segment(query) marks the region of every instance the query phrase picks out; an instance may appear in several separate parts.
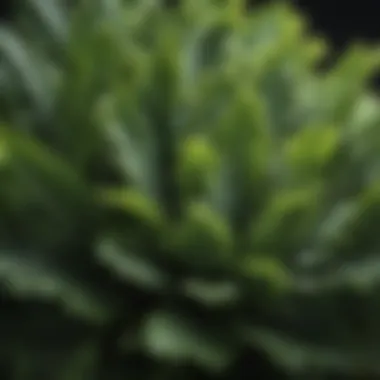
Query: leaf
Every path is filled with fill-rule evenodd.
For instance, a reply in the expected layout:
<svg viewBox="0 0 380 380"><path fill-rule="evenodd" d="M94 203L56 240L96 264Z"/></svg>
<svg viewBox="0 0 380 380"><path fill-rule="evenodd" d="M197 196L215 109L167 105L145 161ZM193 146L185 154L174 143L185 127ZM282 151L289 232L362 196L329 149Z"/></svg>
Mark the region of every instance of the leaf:
<svg viewBox="0 0 380 380"><path fill-rule="evenodd" d="M96 256L100 263L107 268L112 271L113 274L123 281L151 290L162 290L167 286L168 279L165 273L161 272L156 265L152 262L140 255L133 253L126 249L123 249L116 241L109 239L103 239L98 243Z"/></svg>
<svg viewBox="0 0 380 380"><path fill-rule="evenodd" d="M142 338L145 349L153 355L161 359L171 362L184 362L191 361L208 369L216 371L221 371L229 365L233 356L232 348L224 345L220 342L209 337L206 332L199 331L190 321L168 312L162 311L158 311L151 314L146 322L143 332Z"/></svg>
<svg viewBox="0 0 380 380"><path fill-rule="evenodd" d="M267 252L275 250L280 250L279 254L283 257L287 254L287 250L299 249L296 244L301 244L302 239L308 238L311 230L314 226L314 222L321 197L321 187L318 183L300 188L288 189L282 189L275 193L267 206L259 217L253 221L252 228L252 236L251 249Z"/></svg>
<svg viewBox="0 0 380 380"><path fill-rule="evenodd" d="M183 281L182 286L182 290L185 295L209 307L222 307L234 305L239 299L240 293L238 287L234 283L227 281L215 281L196 278L190 278Z"/></svg>
<svg viewBox="0 0 380 380"><path fill-rule="evenodd" d="M259 256L254 254L249 256L243 261L241 266L243 273L247 275L252 279L266 282L270 287L279 291L286 291L292 289L294 284L294 279L291 272L286 267L279 259L269 256Z"/></svg>
<svg viewBox="0 0 380 380"><path fill-rule="evenodd" d="M350 201L343 201L336 204L328 214L321 224L318 230L318 240L320 245L336 243L344 240L355 222L358 220L358 216L360 216L360 205L358 202Z"/></svg>
<svg viewBox="0 0 380 380"><path fill-rule="evenodd" d="M322 296L334 293L335 295L347 291L352 291L354 295L357 293L371 295L376 288L380 285L380 261L376 254L366 255L370 257L363 258L359 261L348 261L343 264L343 262L333 263L335 270L331 270L327 273L316 275L318 274L301 275L297 280L295 290L297 294L305 294L311 297L316 296Z"/></svg>
<svg viewBox="0 0 380 380"><path fill-rule="evenodd" d="M34 104L37 110L44 115L51 110L55 96L54 90L55 82L53 75L53 67L48 62L41 60L41 57L31 50L22 39L22 38L13 31L2 27L0 30L0 51L10 66L10 69L15 71L20 81L21 79L21 85L27 93L30 99Z"/></svg>
<svg viewBox="0 0 380 380"><path fill-rule="evenodd" d="M332 126L326 126L322 125L320 126L304 127L303 130L295 134L290 140L286 142L285 148L286 154L290 160L291 164L297 167L301 167L311 169L320 169L330 160L337 149L340 138L339 130Z"/></svg>
<svg viewBox="0 0 380 380"><path fill-rule="evenodd" d="M321 370L335 371L339 373L353 373L362 374L364 367L368 372L380 373L380 367L378 360L380 352L372 347L352 347L348 345L337 346L335 345L316 345L295 340L283 334L271 330L258 328L243 328L241 333L244 340L256 348L260 348L265 351L274 362L279 364L293 373L305 372L313 368Z"/></svg>
<svg viewBox="0 0 380 380"><path fill-rule="evenodd" d="M124 178L125 183L131 183L146 194L153 196L156 194L156 183L157 179L154 171L155 167L151 154L150 136L146 134L140 139L136 138L132 133L131 129L132 127L127 124L136 122L136 120L127 120L123 122L117 113L116 104L116 99L111 96L106 96L98 103L96 112L97 116L97 123L110 148L109 153L114 160ZM139 132L143 131L143 126L138 123Z"/></svg>
<svg viewBox="0 0 380 380"><path fill-rule="evenodd" d="M182 222L174 224L167 238L170 249L176 259L183 260L191 267L219 267L229 263L232 256L234 244L232 231L227 221L207 206L207 203L199 202L192 202L187 208Z"/></svg>
<svg viewBox="0 0 380 380"><path fill-rule="evenodd" d="M366 95L359 99L357 106L354 113L351 118L348 122L348 129L356 140L357 138L361 139L363 135L367 137L367 133L373 129L377 128L378 122L380 119L380 112L378 106L378 99L374 95L370 95L366 94Z"/></svg>
<svg viewBox="0 0 380 380"><path fill-rule="evenodd" d="M105 189L100 189L97 193L100 203L112 209L119 210L125 214L130 216L143 224L157 228L164 223L164 218L162 213L158 204L141 193L135 190L128 188L107 188Z"/></svg>
<svg viewBox="0 0 380 380"><path fill-rule="evenodd" d="M210 143L206 139L199 136L188 136L184 142L180 150L181 154L178 165L179 175L184 197L188 194L190 198L195 198L204 194L215 178L219 166L219 159L218 154Z"/></svg>
<svg viewBox="0 0 380 380"><path fill-rule="evenodd" d="M102 324L107 321L114 315L115 310L111 304L100 297L90 290L86 288L85 284L80 284L58 270L48 265L38 261L35 257L28 258L22 253L0 251L0 280L11 295L16 298L47 302L59 305L66 312L91 323Z"/></svg>
<svg viewBox="0 0 380 380"><path fill-rule="evenodd" d="M69 191L73 194L80 195L86 194L88 198L87 185L73 167L62 157L53 151L51 147L47 146L30 136L14 131L11 126L5 125L0 125L0 135L7 147L14 161L20 164L29 171L34 174L43 176L44 182L50 184L54 183L63 190Z"/></svg>
<svg viewBox="0 0 380 380"><path fill-rule="evenodd" d="M361 45L355 45L348 49L339 61L335 68L328 73L327 79L324 90L325 95L323 101L327 106L325 114L330 113L331 120L338 122L348 122L356 111L357 105L369 79L380 65L380 49Z"/></svg>
<svg viewBox="0 0 380 380"><path fill-rule="evenodd" d="M48 3L43 0L28 0L28 2L38 14L40 18L47 27L47 32L57 41L62 42L66 42L69 32L69 24L67 15L64 11L63 5L61 0L50 0Z"/></svg>

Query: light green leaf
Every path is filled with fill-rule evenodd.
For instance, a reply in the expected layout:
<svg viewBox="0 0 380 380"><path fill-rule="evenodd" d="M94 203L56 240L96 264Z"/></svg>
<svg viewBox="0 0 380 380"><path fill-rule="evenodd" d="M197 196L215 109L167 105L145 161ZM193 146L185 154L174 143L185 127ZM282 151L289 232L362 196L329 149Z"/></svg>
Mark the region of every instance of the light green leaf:
<svg viewBox="0 0 380 380"><path fill-rule="evenodd" d="M119 245L115 240L109 239L102 239L97 246L97 258L101 264L113 272L118 278L127 283L130 283L151 290L163 290L167 285L168 279L164 273L148 259L139 254L133 253Z"/></svg>
<svg viewBox="0 0 380 380"><path fill-rule="evenodd" d="M166 312L159 311L151 314L146 322L142 337L144 346L148 352L162 359L172 362L183 362L190 361L207 368L207 369L219 371L225 369L230 363L233 356L232 347L228 347L221 343L209 337L206 332L199 331L190 321L185 319L180 316Z"/></svg>
<svg viewBox="0 0 380 380"><path fill-rule="evenodd" d="M216 281L193 278L190 278L183 281L182 285L182 289L185 295L207 306L216 307L222 306L221 307L233 305L239 300L239 289L234 283L227 281Z"/></svg>
<svg viewBox="0 0 380 380"><path fill-rule="evenodd" d="M268 255L264 255L260 256L253 254L242 261L242 271L252 279L266 282L270 287L280 291L286 291L293 288L294 283L294 279L292 274L280 260L275 257Z"/></svg>

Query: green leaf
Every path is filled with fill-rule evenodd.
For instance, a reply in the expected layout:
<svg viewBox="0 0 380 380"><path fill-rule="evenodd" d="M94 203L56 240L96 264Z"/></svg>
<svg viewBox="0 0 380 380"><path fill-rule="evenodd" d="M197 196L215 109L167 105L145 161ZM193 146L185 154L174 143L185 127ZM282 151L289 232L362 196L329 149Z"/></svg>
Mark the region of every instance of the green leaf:
<svg viewBox="0 0 380 380"><path fill-rule="evenodd" d="M191 198L203 197L207 191L215 177L220 164L218 154L210 142L200 136L188 136L184 142L180 150L180 156L178 166L182 194L185 199L187 195Z"/></svg>
<svg viewBox="0 0 380 380"><path fill-rule="evenodd" d="M232 258L234 243L232 231L227 221L215 212L204 202L194 202L189 204L185 211L184 220L171 226L165 241L176 259L183 260L191 267L216 267L225 266Z"/></svg>
<svg viewBox="0 0 380 380"><path fill-rule="evenodd" d="M285 151L292 165L296 168L303 168L309 170L318 170L323 168L331 159L337 150L340 139L340 133L337 127L321 125L319 126L305 126L302 131L300 131L293 136L290 140L285 143Z"/></svg>
<svg viewBox="0 0 380 380"><path fill-rule="evenodd" d="M277 252L282 257L286 256L289 252L302 248L303 240L308 239L314 225L317 212L321 199L321 187L318 183L304 186L301 188L282 189L273 195L267 206L252 224L252 232L251 249L266 252Z"/></svg>
<svg viewBox="0 0 380 380"><path fill-rule="evenodd" d="M163 290L168 284L168 278L156 265L147 258L140 254L132 252L124 248L114 240L110 239L103 239L98 243L96 256L99 262L121 280L134 285L151 290Z"/></svg>
<svg viewBox="0 0 380 380"><path fill-rule="evenodd" d="M236 304L240 297L239 288L233 283L229 281L217 281L195 278L190 278L183 281L181 288L184 294L185 295L208 307L219 307L232 306Z"/></svg>
<svg viewBox="0 0 380 380"><path fill-rule="evenodd" d="M46 186L54 186L55 190L81 200L89 199L89 194L86 182L69 163L49 146L44 145L40 141L25 134L19 133L13 130L11 126L0 126L0 135L7 147L12 157L12 161L16 166L19 165L37 178L43 181Z"/></svg>
<svg viewBox="0 0 380 380"><path fill-rule="evenodd" d="M61 42L65 42L68 38L69 30L68 15L64 12L63 3L61 0L52 0L47 3L42 0L28 0L27 2L32 6L39 16L41 20L46 26L46 33L48 33L57 41Z"/></svg>
<svg viewBox="0 0 380 380"><path fill-rule="evenodd" d="M200 331L189 321L178 315L162 311L158 311L151 314L147 320L143 332L143 344L146 350L158 358L172 362L185 362L189 361L215 371L221 371L229 365L233 356L232 347L228 347L214 339L210 338L205 331Z"/></svg>
<svg viewBox="0 0 380 380"><path fill-rule="evenodd" d="M272 360L293 373L298 373L307 372L311 368L328 371L350 374L361 374L364 368L370 372L378 373L380 369L378 361L378 356L380 352L372 347L354 347L346 345L339 346L335 345L316 345L295 340L290 337L280 333L266 329L256 328L242 329L242 335L246 341L256 348L260 348L266 352Z"/></svg>
<svg viewBox="0 0 380 380"><path fill-rule="evenodd" d="M100 203L110 209L118 210L127 215L135 219L135 221L140 222L146 226L158 229L165 221L164 215L159 206L156 202L150 199L140 192L130 188L104 188L97 191L98 199Z"/></svg>
<svg viewBox="0 0 380 380"><path fill-rule="evenodd" d="M116 310L113 305L87 288L85 284L80 283L51 266L42 263L34 256L27 258L23 253L2 251L0 254L0 280L6 288L7 291L15 298L39 301L52 303L61 307L63 311L89 322L101 325L113 317Z"/></svg>
<svg viewBox="0 0 380 380"><path fill-rule="evenodd" d="M152 196L156 194L156 186L157 179L154 172L155 168L152 152L152 148L149 133L143 134L144 128L140 121L132 117L124 123L119 114L118 116L114 97L103 97L97 106L97 123L101 132L104 137L109 148L110 155L118 167L126 183L130 183L146 194ZM135 129L139 130L140 136L136 136Z"/></svg>
<svg viewBox="0 0 380 380"><path fill-rule="evenodd" d="M51 63L44 60L27 46L26 42L15 32L2 27L0 30L0 51L8 64L12 73L17 75L18 80L22 81L19 83L35 106L35 109L43 115L50 111L55 97L56 73L54 68Z"/></svg>
<svg viewBox="0 0 380 380"><path fill-rule="evenodd" d="M291 290L294 285L294 279L292 274L278 258L264 255L258 255L252 254L242 261L241 267L244 274L248 275L253 280L263 281L271 287L271 288L281 292Z"/></svg>
<svg viewBox="0 0 380 380"><path fill-rule="evenodd" d="M318 241L321 246L335 244L346 239L352 225L356 223L360 212L360 205L358 202L352 201L343 201L336 204L330 211L318 229Z"/></svg>

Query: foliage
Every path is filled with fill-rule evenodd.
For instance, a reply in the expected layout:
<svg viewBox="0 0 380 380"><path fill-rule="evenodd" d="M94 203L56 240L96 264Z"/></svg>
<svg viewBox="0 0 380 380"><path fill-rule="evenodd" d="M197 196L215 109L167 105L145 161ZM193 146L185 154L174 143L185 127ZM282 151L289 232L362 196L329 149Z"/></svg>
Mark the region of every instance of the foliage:
<svg viewBox="0 0 380 380"><path fill-rule="evenodd" d="M327 52L322 40L309 36L303 18L283 3L246 12L240 0L182 0L177 7L165 8L156 1L80 1L69 13L63 1L28 0L13 27L0 29L0 73L1 157L0 280L2 292L0 318L0 374L3 379L168 379L232 379L241 375L274 376L274 367L279 367L279 378L323 379L379 374L378 239L376 229L380 221L379 131L380 109L376 97L366 89L366 81L379 62L378 50L355 46L327 73L318 72L318 64ZM264 367L263 352L273 365Z"/></svg>

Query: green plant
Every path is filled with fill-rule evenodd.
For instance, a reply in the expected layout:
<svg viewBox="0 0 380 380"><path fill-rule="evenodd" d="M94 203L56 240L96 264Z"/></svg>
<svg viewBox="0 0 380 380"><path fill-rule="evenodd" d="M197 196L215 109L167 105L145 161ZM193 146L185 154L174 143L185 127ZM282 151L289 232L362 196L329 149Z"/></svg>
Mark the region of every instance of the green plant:
<svg viewBox="0 0 380 380"><path fill-rule="evenodd" d="M366 89L366 80L379 61L378 50L355 47L327 74L316 69L325 52L324 42L307 35L302 17L282 3L245 13L242 1L184 0L170 10L153 1L80 1L68 15L59 1L44 3L30 0L13 29L0 29L1 75L0 278L3 292L0 315L0 371L3 379L110 379L183 378L231 379L242 374L272 376L257 354L263 351L280 370L284 377L326 379L379 373L377 283L379 240L375 232L380 220L379 168L378 163L380 109L376 97Z"/></svg>

